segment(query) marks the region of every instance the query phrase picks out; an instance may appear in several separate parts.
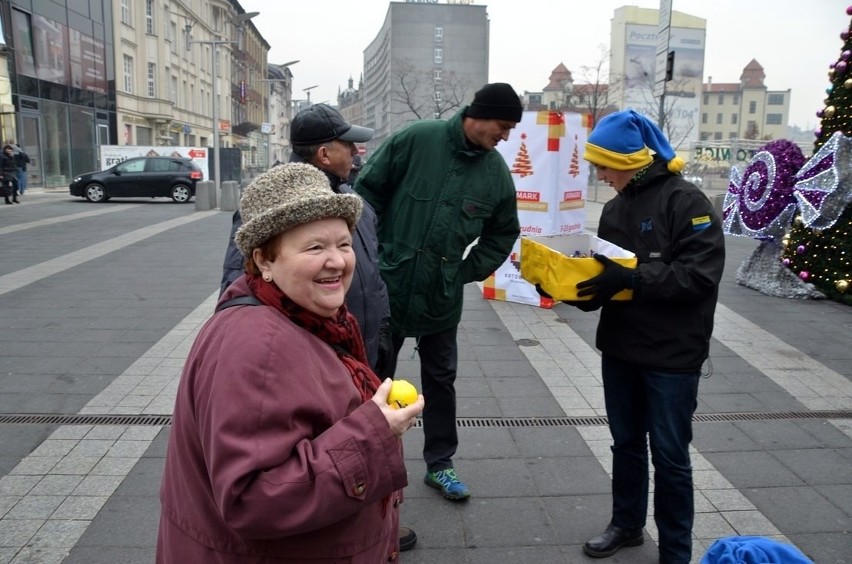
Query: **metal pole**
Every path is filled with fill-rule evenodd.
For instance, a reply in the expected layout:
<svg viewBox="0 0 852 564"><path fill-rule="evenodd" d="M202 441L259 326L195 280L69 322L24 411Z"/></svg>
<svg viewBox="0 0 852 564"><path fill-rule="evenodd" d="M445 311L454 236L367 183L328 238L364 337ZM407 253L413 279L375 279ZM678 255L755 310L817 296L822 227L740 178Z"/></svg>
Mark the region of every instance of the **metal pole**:
<svg viewBox="0 0 852 564"><path fill-rule="evenodd" d="M665 116L665 108L664 104L665 98L665 84L660 98L659 114L658 125L659 129L664 132Z"/></svg>
<svg viewBox="0 0 852 564"><path fill-rule="evenodd" d="M219 198L220 178L221 165L220 159L219 126L217 92L217 51L218 41L211 41L212 63L212 92L213 96L212 105L213 131L214 172L214 187L216 191L216 197Z"/></svg>
<svg viewBox="0 0 852 564"><path fill-rule="evenodd" d="M271 156L271 141L272 127L274 127L272 120L272 99L273 85L270 81L270 90L267 101L267 120L270 125L270 129L267 135L267 169L270 169L272 167Z"/></svg>

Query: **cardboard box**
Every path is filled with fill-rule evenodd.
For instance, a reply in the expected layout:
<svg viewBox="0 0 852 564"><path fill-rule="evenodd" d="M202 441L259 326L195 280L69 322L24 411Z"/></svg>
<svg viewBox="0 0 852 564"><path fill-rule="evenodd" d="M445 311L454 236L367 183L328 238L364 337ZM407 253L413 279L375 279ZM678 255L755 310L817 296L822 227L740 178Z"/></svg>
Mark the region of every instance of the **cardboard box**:
<svg viewBox="0 0 852 564"><path fill-rule="evenodd" d="M638 263L635 254L609 242L590 234L573 234L575 235L537 236L525 236L521 238L520 256L521 276L532 284L539 284L543 290L559 301L576 301L591 300L590 296L578 297L576 284L600 274L603 270L603 265L591 256L596 253L605 255L621 265L634 269ZM633 290L623 290L614 296L612 300L631 300L633 294Z"/></svg>

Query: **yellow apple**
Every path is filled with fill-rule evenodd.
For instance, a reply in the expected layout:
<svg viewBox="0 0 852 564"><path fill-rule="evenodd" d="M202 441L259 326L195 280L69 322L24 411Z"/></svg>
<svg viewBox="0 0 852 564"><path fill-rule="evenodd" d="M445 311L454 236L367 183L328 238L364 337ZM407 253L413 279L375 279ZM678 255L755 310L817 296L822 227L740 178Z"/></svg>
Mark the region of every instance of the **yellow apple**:
<svg viewBox="0 0 852 564"><path fill-rule="evenodd" d="M394 380L390 391L387 398L387 403L395 409L402 408L417 401L418 397L418 393L416 389L412 384L405 380Z"/></svg>

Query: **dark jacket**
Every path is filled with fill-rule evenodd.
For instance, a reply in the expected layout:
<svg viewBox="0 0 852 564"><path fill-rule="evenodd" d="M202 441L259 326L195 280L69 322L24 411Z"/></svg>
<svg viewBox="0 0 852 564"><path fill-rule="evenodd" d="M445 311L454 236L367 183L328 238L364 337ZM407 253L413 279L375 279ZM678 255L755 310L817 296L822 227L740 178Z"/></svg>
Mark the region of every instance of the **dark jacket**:
<svg viewBox="0 0 852 564"><path fill-rule="evenodd" d="M360 219L353 234L353 246L356 256L356 264L351 285L346 295L347 308L356 318L362 333L370 365L374 368L378 368L380 329L389 322L390 312L387 289L380 275L378 257L377 222L375 211L365 202ZM243 274L245 259L236 247L234 241L235 233L243 223L238 209L233 216L232 227L224 262L220 294L236 279ZM348 185L342 184L341 179L326 172L333 190L339 193L353 193ZM289 162L305 162L293 153Z"/></svg>
<svg viewBox="0 0 852 564"><path fill-rule="evenodd" d="M664 161L657 159L640 179L628 185L620 194L605 204L600 220L598 236L637 254L639 286L632 301L610 301L603 306L597 333L596 345L604 353L629 362L674 372L699 370L708 355L718 291L725 260L724 236L721 221L710 201L701 191L678 175L669 172Z"/></svg>
<svg viewBox="0 0 852 564"><path fill-rule="evenodd" d="M5 152L0 152L0 175L7 181L11 181L17 179L17 170L18 168L15 157L6 155Z"/></svg>
<svg viewBox="0 0 852 564"><path fill-rule="evenodd" d="M31 161L30 156L22 150L20 150L14 154L15 161L17 168L23 171L27 171L27 166Z"/></svg>
<svg viewBox="0 0 852 564"><path fill-rule="evenodd" d="M203 326L189 353L178 388L160 495L162 508L157 549L158 564L292 562L372 564L397 560L399 502L407 477L401 445L374 401L363 402L347 369L329 345L269 306L234 306L217 313ZM241 295L251 295L244 278L240 278L221 296L220 303Z"/></svg>
<svg viewBox="0 0 852 564"><path fill-rule="evenodd" d="M379 219L379 231L381 270L390 294L393 332L403 336L418 336L438 333L457 325L461 318L464 284L488 278L509 255L520 231L514 184L503 157L496 151L474 150L468 146L462 128L464 108L448 121L430 120L415 122L388 138L371 157L360 173L355 188L373 207ZM478 242L464 258L465 249L478 238Z"/></svg>

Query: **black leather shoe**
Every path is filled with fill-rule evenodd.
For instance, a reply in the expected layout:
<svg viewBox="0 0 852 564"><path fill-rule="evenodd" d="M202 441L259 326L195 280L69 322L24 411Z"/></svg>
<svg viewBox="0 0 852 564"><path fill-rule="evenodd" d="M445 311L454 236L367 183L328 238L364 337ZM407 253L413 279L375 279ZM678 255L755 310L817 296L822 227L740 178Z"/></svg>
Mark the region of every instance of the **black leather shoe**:
<svg viewBox="0 0 852 564"><path fill-rule="evenodd" d="M399 527L399 548L400 552L408 551L414 547L417 541L417 537L415 532L411 529L406 527Z"/></svg>
<svg viewBox="0 0 852 564"><path fill-rule="evenodd" d="M642 545L644 541L643 529L628 530L620 528L610 524L603 533L587 541L584 545L583 549L584 553L592 557L601 558L612 556L620 549L624 547L633 547Z"/></svg>

